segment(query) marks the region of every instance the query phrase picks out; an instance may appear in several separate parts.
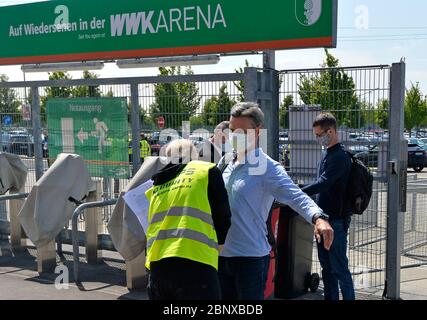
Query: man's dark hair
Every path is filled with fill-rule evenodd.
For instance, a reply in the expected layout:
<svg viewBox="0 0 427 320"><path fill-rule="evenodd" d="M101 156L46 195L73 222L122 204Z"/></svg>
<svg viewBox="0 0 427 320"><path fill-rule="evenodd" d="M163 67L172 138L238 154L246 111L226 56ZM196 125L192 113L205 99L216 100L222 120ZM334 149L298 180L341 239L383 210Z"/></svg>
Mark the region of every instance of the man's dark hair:
<svg viewBox="0 0 427 320"><path fill-rule="evenodd" d="M330 113L320 113L316 118L313 124L313 128L319 126L320 126L322 130L327 130L331 128L332 128L335 130L337 130L337 122L335 117Z"/></svg>

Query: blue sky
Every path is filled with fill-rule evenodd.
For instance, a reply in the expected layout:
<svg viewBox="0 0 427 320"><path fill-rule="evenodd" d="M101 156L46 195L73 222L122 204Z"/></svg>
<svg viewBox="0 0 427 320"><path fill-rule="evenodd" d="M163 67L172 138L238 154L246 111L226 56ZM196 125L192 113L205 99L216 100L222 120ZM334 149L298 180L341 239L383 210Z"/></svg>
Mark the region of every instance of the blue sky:
<svg viewBox="0 0 427 320"><path fill-rule="evenodd" d="M423 0L339 0L338 39L337 48L330 51L339 58L342 66L382 64L389 64L400 61L403 56L407 63L407 86L412 82L419 82L423 92L427 95L427 21L425 17L427 10L427 1ZM310 49L306 50L293 50L276 52L276 69L290 69L319 66L322 62L324 55L323 49ZM204 66L194 67L195 73L207 73L232 72L238 67L243 65L246 58L255 66L262 66L262 56L237 56L224 58L215 66ZM105 66L104 70L96 72L102 77L127 76L144 76L157 74L157 69L140 69L121 71L113 64ZM0 73L6 73L13 80L23 80L23 75L18 66L0 67ZM369 25L367 29L356 29L356 23L361 17L356 11L361 8L369 10ZM29 0L0 0L0 5L8 5L21 3L38 2ZM27 74L27 80L46 79L48 75L41 73ZM71 73L75 78L80 77L80 73Z"/></svg>

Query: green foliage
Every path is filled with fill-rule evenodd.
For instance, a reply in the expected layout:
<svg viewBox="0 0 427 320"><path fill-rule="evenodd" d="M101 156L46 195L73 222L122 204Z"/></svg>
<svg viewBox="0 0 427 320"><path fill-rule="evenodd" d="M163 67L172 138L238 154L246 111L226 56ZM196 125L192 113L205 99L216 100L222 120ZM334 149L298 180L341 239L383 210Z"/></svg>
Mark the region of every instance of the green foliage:
<svg viewBox="0 0 427 320"><path fill-rule="evenodd" d="M99 86L79 86L75 87L66 86L62 87L49 87L45 88L45 95L41 99L41 112L43 115L46 111L46 105L48 100L54 98L70 98L74 97L78 98L85 97L101 97L101 92ZM72 78L70 74L66 72L54 72L49 74L49 80L71 80ZM97 75L88 71L84 71L82 78L85 79L96 79L99 77Z"/></svg>
<svg viewBox="0 0 427 320"><path fill-rule="evenodd" d="M230 112L232 108L237 102L231 99L227 91L227 85L223 84L220 88L219 93L217 97L212 97L206 101L203 108L202 119L204 124L214 127L220 123L229 119L230 117Z"/></svg>
<svg viewBox="0 0 427 320"><path fill-rule="evenodd" d="M49 87L45 88L45 96L41 96L41 113L44 114L46 113L46 108L47 102L49 99L56 98L67 98L71 97L72 93L72 88L68 86L64 87ZM56 72L52 73L49 73L49 80L53 81L56 80L68 80L72 79L71 75L70 75L66 72Z"/></svg>
<svg viewBox="0 0 427 320"><path fill-rule="evenodd" d="M198 94L198 89L197 84L193 82L189 83L160 83L155 85L155 102L150 107L150 112L153 123L157 123L158 116L163 116L165 119L165 123L166 127L177 129L181 127L183 121L188 121L192 115L196 113L200 105L200 98ZM159 70L161 76L166 76L181 75L181 67L162 68L162 66ZM185 71L186 76L194 73L189 66Z"/></svg>
<svg viewBox="0 0 427 320"><path fill-rule="evenodd" d="M239 92L240 92L238 99L238 102L243 102L245 101L244 94L244 81L237 81L239 82L234 82L234 84ZM240 67L237 69L235 69L235 72L238 73L244 73L244 69L247 67L251 67L249 64L249 62L246 58L245 61L245 65L244 67Z"/></svg>
<svg viewBox="0 0 427 320"><path fill-rule="evenodd" d="M405 117L405 129L411 132L412 129L421 126L427 122L427 103L426 99L423 95L419 86L419 83L416 83L416 85L412 84L410 89L406 90L405 105L404 109Z"/></svg>
<svg viewBox="0 0 427 320"><path fill-rule="evenodd" d="M72 89L72 96L75 97L101 97L101 92L99 88L99 86L78 86ZM83 79L97 79L98 77L97 75L88 71L84 71L83 74Z"/></svg>
<svg viewBox="0 0 427 320"><path fill-rule="evenodd" d="M21 105L21 103L18 98L15 90L10 88L0 88L0 114L8 114L19 113L19 108ZM6 82L10 79L4 74L1 74L0 77L0 82Z"/></svg>
<svg viewBox="0 0 427 320"><path fill-rule="evenodd" d="M292 95L287 95L284 99L280 106L279 116L280 118L280 122L279 124L280 128L289 128L289 118L288 114L289 108L290 106L294 105L294 100Z"/></svg>
<svg viewBox="0 0 427 320"><path fill-rule="evenodd" d="M303 102L308 105L320 105L323 110L332 112L337 119L339 127L343 125L354 128L360 127L364 125L363 118L360 112L361 105L357 98L355 90L355 84L353 78L342 70L335 68L339 67L339 60L337 59L325 49L326 59L322 67L333 68L322 71L317 75L301 75L300 83L298 86L299 94Z"/></svg>
<svg viewBox="0 0 427 320"><path fill-rule="evenodd" d="M382 100L378 103L376 112L375 117L375 123L380 127L383 129L388 129L389 119L389 109L390 103L389 105L389 100L385 99L383 100Z"/></svg>

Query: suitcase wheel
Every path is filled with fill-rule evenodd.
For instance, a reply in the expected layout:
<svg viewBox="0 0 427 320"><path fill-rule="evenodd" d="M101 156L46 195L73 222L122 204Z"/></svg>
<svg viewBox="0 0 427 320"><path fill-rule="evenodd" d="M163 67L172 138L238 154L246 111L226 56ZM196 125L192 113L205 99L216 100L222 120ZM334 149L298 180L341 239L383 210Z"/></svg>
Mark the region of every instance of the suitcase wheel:
<svg viewBox="0 0 427 320"><path fill-rule="evenodd" d="M312 293L315 293L318 289L320 281L320 277L319 274L315 273L313 275L312 273L310 277L309 288Z"/></svg>
<svg viewBox="0 0 427 320"><path fill-rule="evenodd" d="M305 293L307 293L309 289L311 291L309 292L315 293L317 290L319 286L320 281L320 277L319 274L315 273L314 274L308 273L307 272L305 279Z"/></svg>

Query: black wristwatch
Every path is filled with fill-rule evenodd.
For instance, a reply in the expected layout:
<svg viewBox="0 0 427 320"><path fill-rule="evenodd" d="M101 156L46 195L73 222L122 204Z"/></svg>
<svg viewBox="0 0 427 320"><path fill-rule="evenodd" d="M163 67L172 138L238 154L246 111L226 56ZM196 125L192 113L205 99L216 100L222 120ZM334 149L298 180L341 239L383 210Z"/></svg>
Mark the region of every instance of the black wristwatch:
<svg viewBox="0 0 427 320"><path fill-rule="evenodd" d="M329 216L324 213L317 213L313 216L312 221L314 225L318 219L322 219L327 221L329 220Z"/></svg>

